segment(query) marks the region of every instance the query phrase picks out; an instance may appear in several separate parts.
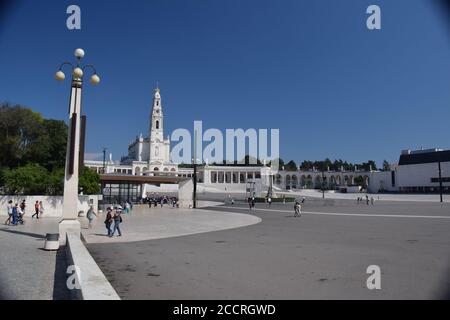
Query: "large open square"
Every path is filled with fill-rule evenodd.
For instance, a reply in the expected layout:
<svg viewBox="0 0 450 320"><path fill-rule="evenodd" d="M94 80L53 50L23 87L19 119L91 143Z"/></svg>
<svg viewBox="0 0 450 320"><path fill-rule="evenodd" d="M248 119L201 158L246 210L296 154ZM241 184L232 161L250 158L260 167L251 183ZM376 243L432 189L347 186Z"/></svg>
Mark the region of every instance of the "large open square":
<svg viewBox="0 0 450 320"><path fill-rule="evenodd" d="M345 1L323 0L146 0L108 1L94 0L60 1L0 0L0 135L0 300L35 300L124 301L143 300L144 312L160 319L242 317L286 319L289 304L297 315L313 299L337 306L336 300L369 300L362 314L344 306L347 314L366 315L384 300L407 300L416 307L416 300L450 300L450 13L450 0ZM314 312L331 311L336 318L336 307L314 307ZM120 309L119 304L93 308L100 311Z"/></svg>
<svg viewBox="0 0 450 320"><path fill-rule="evenodd" d="M378 201L372 207L349 200L317 199L307 198L302 217L294 218L293 204L257 204L255 210L249 211L246 203L236 202L234 206L227 204L207 209L228 214L234 212L259 217L261 222L247 226L225 230L136 242L88 244L88 249L120 296L125 299L449 299L450 292L450 204L422 202ZM369 276L366 272L369 265L378 265L381 270L381 290L368 290L366 283ZM146 214L151 215L156 209L141 208Z"/></svg>

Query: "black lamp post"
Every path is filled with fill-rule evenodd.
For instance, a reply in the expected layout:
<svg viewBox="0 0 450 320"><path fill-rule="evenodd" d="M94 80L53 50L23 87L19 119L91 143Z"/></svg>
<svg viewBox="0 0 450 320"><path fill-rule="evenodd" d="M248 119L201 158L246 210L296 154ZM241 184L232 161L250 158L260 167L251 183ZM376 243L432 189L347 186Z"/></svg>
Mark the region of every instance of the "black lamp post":
<svg viewBox="0 0 450 320"><path fill-rule="evenodd" d="M442 176L441 163L439 160L438 164L439 178L440 200L441 204L443 201L443 189Z"/></svg>
<svg viewBox="0 0 450 320"><path fill-rule="evenodd" d="M103 149L103 174L106 174L106 152L107 148L105 146Z"/></svg>
<svg viewBox="0 0 450 320"><path fill-rule="evenodd" d="M193 174L193 207L194 209L197 208L197 162L195 158L193 160L194 173Z"/></svg>
<svg viewBox="0 0 450 320"><path fill-rule="evenodd" d="M322 197L324 200L325 196L325 178L324 171L322 168Z"/></svg>

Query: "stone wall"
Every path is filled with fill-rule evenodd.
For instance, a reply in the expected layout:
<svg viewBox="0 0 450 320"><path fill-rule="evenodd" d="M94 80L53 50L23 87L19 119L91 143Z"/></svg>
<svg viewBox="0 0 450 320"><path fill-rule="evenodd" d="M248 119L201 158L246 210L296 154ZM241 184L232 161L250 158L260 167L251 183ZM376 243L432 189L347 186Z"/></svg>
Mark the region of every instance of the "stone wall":
<svg viewBox="0 0 450 320"><path fill-rule="evenodd" d="M0 216L7 216L7 205L9 200L13 200L13 203L19 203L23 201L21 200L26 200L27 207L25 211L26 217L30 217L34 212L34 205L36 201L42 201L44 208L44 213L41 217L51 217L53 218L58 217L62 217L62 208L63 196L4 196L0 195ZM92 203L97 211L98 203L98 196L96 195L89 196L85 195L80 195L78 201L78 211L82 211L87 212L90 204Z"/></svg>

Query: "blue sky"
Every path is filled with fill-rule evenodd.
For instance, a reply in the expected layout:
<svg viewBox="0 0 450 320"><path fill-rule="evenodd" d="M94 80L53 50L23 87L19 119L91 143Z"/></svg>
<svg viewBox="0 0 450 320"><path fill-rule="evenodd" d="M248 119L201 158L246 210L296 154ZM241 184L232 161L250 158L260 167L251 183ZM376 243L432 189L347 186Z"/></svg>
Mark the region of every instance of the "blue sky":
<svg viewBox="0 0 450 320"><path fill-rule="evenodd" d="M163 101L166 136L177 128L193 129L193 120L203 120L204 128L280 128L281 156L286 160L337 158L358 162L374 159L380 164L383 159L393 162L397 161L401 149L427 147L450 148L450 47L448 24L432 1L371 1L357 0L335 1L267 0L212 0L43 1L17 0L0 23L0 100L26 105L50 118L66 119L70 83L59 83L54 80L54 73L62 61L72 59L74 48L83 47L86 52L85 63L94 63L103 81L99 87L85 86L83 107L88 116L87 152L100 153L103 146L108 147L116 159L126 153L128 143L140 132L147 133L154 84L159 80ZM82 12L82 31L69 31L66 27L66 7L71 4L80 5ZM382 31L369 31L366 27L366 8L371 4L378 4L382 11Z"/></svg>

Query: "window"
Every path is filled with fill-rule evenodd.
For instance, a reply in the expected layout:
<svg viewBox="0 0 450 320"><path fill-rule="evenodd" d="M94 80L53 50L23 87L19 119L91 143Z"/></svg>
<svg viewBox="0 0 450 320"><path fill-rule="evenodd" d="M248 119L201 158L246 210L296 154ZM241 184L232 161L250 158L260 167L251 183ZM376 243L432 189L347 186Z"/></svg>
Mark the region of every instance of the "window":
<svg viewBox="0 0 450 320"><path fill-rule="evenodd" d="M156 121L156 129L159 129L159 121Z"/></svg>

